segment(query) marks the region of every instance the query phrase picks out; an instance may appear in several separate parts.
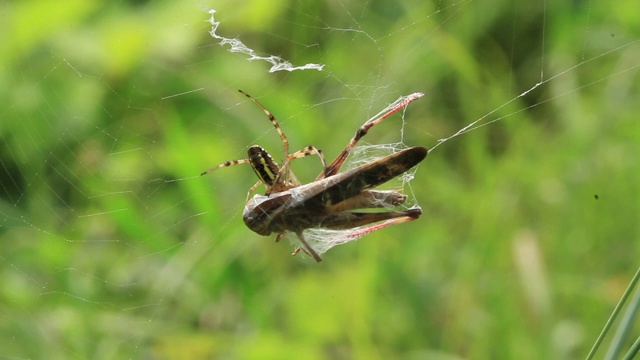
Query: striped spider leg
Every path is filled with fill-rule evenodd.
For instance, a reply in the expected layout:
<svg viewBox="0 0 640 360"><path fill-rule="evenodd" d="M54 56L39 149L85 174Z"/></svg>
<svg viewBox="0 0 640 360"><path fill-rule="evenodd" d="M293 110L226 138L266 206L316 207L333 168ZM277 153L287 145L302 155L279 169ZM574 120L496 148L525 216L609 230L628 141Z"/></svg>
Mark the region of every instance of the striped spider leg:
<svg viewBox="0 0 640 360"><path fill-rule="evenodd" d="M292 154L288 154L289 142L272 113L250 95L240 91L264 111L277 131L283 143L283 163L280 167L263 148L257 145L251 146L248 151L248 158L225 162L202 173L202 175L221 168L246 163L251 165L260 180L249 189L243 217L245 224L256 233L263 235L277 233L276 241L280 240L287 232L295 232L299 238L301 246L294 251L294 255L301 250L320 262L320 256L306 241L302 233L305 229L322 227L335 230L350 229L383 221L382 223L353 231L353 236L358 237L373 231L398 223L413 220L419 217L421 213L420 208L412 208L405 211L394 211L371 213L351 212L356 209L389 207L399 205L405 201L406 197L398 191L388 190L373 190L373 188L403 173L420 162L427 155L427 149L420 147L409 148L376 160L343 173L337 174L352 150L369 129L424 94L416 93L400 99L395 103L388 107L389 111L363 124L342 152L327 167L322 151L313 146L309 146ZM310 155L318 155L324 168L313 183L302 185L290 168L290 161ZM266 188L265 196L257 195L249 200L250 195L262 183Z"/></svg>
<svg viewBox="0 0 640 360"><path fill-rule="evenodd" d="M250 188L247 194L247 200L260 184L264 184L266 188L266 195L276 192L283 191L300 185L299 181L290 169L290 161L299 158L305 157L311 155L317 155L320 159L324 169L326 165L324 156L321 150L310 145L294 153L289 154L289 143L287 138L273 114L254 98L241 90L238 91L244 95L252 101L263 110L280 136L283 146L283 165L279 166L265 149L258 145L252 145L248 150L248 158L228 161L204 171L201 175L205 175L220 168L241 164L250 164L259 179L257 183Z"/></svg>

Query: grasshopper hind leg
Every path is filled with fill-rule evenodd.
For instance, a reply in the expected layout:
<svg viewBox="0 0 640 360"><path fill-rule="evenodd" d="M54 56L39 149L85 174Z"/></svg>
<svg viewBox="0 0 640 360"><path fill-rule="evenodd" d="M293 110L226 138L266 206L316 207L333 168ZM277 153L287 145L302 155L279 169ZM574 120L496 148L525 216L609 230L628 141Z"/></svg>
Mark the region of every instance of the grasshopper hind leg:
<svg viewBox="0 0 640 360"><path fill-rule="evenodd" d="M304 237L302 233L302 231L296 233L300 241L302 246L296 248L292 254L294 256L301 251L314 258L317 262L321 262L323 260L322 259L317 253L307 242Z"/></svg>

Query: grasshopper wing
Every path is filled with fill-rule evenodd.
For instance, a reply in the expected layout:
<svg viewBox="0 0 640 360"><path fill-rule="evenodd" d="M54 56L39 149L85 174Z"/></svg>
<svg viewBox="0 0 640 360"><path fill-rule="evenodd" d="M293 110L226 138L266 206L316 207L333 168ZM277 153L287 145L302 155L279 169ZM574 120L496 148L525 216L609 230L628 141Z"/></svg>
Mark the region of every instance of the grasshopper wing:
<svg viewBox="0 0 640 360"><path fill-rule="evenodd" d="M428 150L423 147L411 147L401 151L378 159L352 169L298 188L305 196L299 198L302 203L298 205L307 209L324 208L341 202L386 182L400 175L418 164L426 157ZM312 189L303 189L312 184L315 191L307 191Z"/></svg>

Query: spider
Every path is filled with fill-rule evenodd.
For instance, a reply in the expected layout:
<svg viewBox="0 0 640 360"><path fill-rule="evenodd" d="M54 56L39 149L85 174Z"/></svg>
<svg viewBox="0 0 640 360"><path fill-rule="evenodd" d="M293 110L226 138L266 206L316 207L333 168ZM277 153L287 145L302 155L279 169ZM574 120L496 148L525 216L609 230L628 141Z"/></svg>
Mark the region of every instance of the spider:
<svg viewBox="0 0 640 360"><path fill-rule="evenodd" d="M276 232L276 243L289 232L295 232L301 244L292 254L296 255L301 250L319 262L322 260L318 253L308 244L303 235L304 229L321 228L336 230L358 229L348 236L356 238L388 226L417 219L423 212L418 206L401 211L353 212L358 209L388 208L402 204L408 198L398 190L372 190L377 186L405 172L423 160L429 151L423 147L411 147L372 161L342 173L338 173L347 158L362 137L366 135L368 130L424 94L415 93L400 99L386 113L363 124L339 155L327 166L322 150L310 145L289 155L289 142L273 114L248 93L238 90L263 110L280 136L283 146L283 161L281 166L276 163L267 151L257 144L248 148L248 158L224 162L203 172L204 175L221 168L242 164L250 164L260 180L249 189L243 216L244 223L257 234L266 235ZM319 156L323 169L313 182L302 185L290 168L290 161L312 155ZM265 195L249 196L263 183L266 189Z"/></svg>

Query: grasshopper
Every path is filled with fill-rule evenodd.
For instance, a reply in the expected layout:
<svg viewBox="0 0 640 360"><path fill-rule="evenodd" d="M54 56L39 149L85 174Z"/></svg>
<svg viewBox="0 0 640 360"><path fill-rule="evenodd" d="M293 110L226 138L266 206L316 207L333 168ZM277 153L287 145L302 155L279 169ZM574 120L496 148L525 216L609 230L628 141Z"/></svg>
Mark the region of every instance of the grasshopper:
<svg viewBox="0 0 640 360"><path fill-rule="evenodd" d="M302 250L318 262L322 260L319 254L305 239L303 230L321 228L336 230L353 230L348 236L356 238L388 226L417 219L423 212L418 206L401 211L358 212L353 210L364 209L389 208L403 204L407 197L398 190L373 190L378 186L404 173L422 161L429 151L423 147L411 147L364 164L339 174L340 169L353 149L369 129L423 95L422 93L415 93L400 99L390 106L390 110L364 123L340 154L327 166L322 151L314 146L308 146L289 155L289 143L275 117L258 101L246 93L239 91L264 111L279 134L283 144L284 160L282 166L278 165L267 151L255 144L248 149L248 158L225 162L202 173L204 175L220 168L249 163L260 180L248 190L243 217L245 224L253 231L261 235L277 233L276 242L290 232L296 233L301 245L293 252L293 256ZM290 168L291 160L315 154L320 158L323 169L314 182L302 185ZM250 196L261 183L266 187L265 195Z"/></svg>

